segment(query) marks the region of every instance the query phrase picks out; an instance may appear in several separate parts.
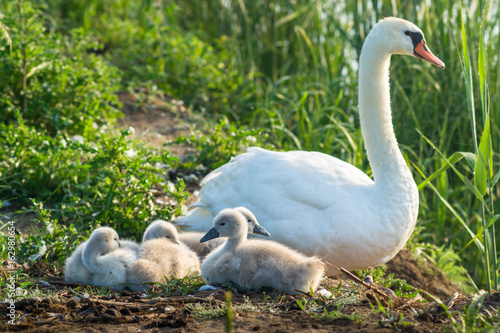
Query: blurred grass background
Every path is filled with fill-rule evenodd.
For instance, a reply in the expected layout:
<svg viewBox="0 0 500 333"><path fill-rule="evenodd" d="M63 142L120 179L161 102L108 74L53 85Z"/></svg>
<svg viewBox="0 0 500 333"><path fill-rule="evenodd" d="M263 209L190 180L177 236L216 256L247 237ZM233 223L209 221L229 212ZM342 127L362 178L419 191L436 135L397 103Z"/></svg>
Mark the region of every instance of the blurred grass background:
<svg viewBox="0 0 500 333"><path fill-rule="evenodd" d="M124 228L140 228L142 221L155 215L143 212L158 209L154 204L129 201L117 184L126 183L126 176L118 178L117 173L129 168L131 175L141 170L140 159L151 159L150 165L166 154L141 151L133 164L121 156L122 166L107 162L109 155L124 151L125 135L98 132L102 124L112 125L118 111L115 92L142 89L161 92L182 100L195 112L214 122L217 138L226 129L224 140L209 140L214 133L207 133L195 142L204 152L223 144L231 155L241 151L233 141L242 139L229 133L253 133L257 139L256 145L269 145L281 150L301 149L321 151L343 159L370 174L358 121L357 98L358 57L365 36L380 17L397 16L412 21L424 31L429 48L447 65L444 71L410 57L394 57L391 66L391 91L394 126L399 143L420 189L420 208L417 229L409 243L414 250L425 255L453 278L463 282L468 274L480 288L496 286L497 267L494 225L499 212L500 76L499 1L462 1L463 11L457 1L353 1L217 0L211 1L133 0L1 0L0 7L4 32L13 40L10 47L6 37L1 42L0 97L2 130L1 156L8 162L0 163L0 199L30 203L30 197L53 206L52 215L67 223L74 223L79 228L86 224L106 223L110 218L127 222L120 225ZM109 149L100 150L101 158L86 147L60 148L60 140L76 133ZM69 166L61 172L60 163L69 163L83 152L95 163L77 170ZM217 155L205 154L202 163L209 169L226 162ZM133 186L146 193L148 184L160 184L154 173L145 173L147 184ZM40 137L37 143L7 139L15 134L27 138ZM479 143L488 122L490 126L482 149L487 155L480 155ZM57 160L51 168L39 168L40 159ZM96 213L95 202L101 202L98 215L90 219L81 216ZM73 215L62 214L68 205L76 210ZM82 201L90 202L84 212L78 210ZM37 146L46 147L46 155L40 156ZM121 207L109 204L120 197ZM105 162L109 169L99 167Z"/></svg>

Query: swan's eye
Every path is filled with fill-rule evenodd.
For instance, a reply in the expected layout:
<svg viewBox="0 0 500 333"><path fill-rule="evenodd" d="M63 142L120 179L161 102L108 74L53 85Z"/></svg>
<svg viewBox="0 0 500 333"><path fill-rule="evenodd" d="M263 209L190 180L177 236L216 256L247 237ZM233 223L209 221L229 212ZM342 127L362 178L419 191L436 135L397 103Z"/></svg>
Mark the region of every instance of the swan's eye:
<svg viewBox="0 0 500 333"><path fill-rule="evenodd" d="M409 31L405 31L405 35L410 36L412 33Z"/></svg>

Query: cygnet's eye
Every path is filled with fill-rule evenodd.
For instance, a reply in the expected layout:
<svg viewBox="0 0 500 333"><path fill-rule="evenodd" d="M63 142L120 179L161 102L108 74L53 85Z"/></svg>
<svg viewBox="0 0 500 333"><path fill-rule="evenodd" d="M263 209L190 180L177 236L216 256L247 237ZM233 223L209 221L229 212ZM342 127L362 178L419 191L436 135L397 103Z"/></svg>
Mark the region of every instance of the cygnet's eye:
<svg viewBox="0 0 500 333"><path fill-rule="evenodd" d="M224 226L225 224L226 223L221 223L220 226Z"/></svg>
<svg viewBox="0 0 500 333"><path fill-rule="evenodd" d="M248 217L247 222L251 223L253 221L249 218Z"/></svg>
<svg viewBox="0 0 500 333"><path fill-rule="evenodd" d="M171 237L169 235L165 236L165 237L170 239Z"/></svg>

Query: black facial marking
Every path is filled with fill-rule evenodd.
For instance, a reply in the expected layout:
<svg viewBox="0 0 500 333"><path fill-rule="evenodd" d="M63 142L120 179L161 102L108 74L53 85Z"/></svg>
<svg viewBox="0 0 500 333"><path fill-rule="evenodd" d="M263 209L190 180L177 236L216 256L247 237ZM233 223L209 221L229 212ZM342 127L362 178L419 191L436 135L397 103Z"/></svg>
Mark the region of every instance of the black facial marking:
<svg viewBox="0 0 500 333"><path fill-rule="evenodd" d="M412 40L412 42L415 49L419 43L423 40L423 35L419 32L417 32L405 31L405 35L409 35ZM424 43L425 45L425 40Z"/></svg>

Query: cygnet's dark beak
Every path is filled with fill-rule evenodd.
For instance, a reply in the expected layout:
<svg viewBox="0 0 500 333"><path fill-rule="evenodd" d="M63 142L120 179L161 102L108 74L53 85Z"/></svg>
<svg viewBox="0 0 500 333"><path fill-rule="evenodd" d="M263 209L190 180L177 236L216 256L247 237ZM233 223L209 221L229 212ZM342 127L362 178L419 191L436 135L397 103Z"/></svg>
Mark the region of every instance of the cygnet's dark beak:
<svg viewBox="0 0 500 333"><path fill-rule="evenodd" d="M219 232L214 228L212 228L200 239L200 243L202 243L212 239L216 238L220 236Z"/></svg>
<svg viewBox="0 0 500 333"><path fill-rule="evenodd" d="M253 233L256 234L265 235L263 236L269 237L271 236L269 232L263 227L259 224L256 224L253 230Z"/></svg>

